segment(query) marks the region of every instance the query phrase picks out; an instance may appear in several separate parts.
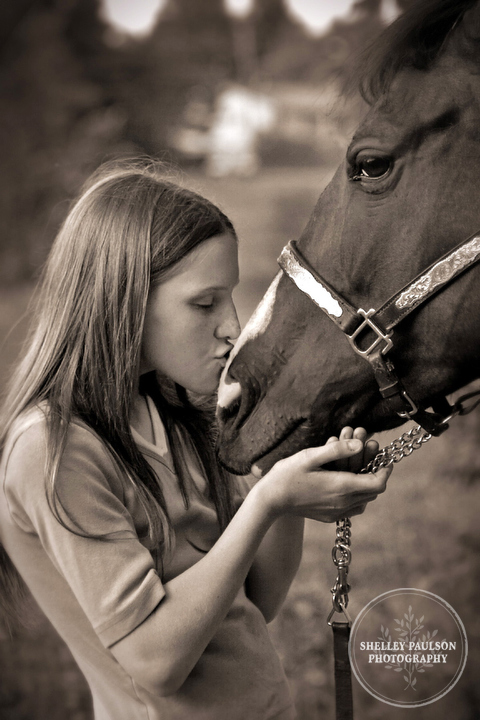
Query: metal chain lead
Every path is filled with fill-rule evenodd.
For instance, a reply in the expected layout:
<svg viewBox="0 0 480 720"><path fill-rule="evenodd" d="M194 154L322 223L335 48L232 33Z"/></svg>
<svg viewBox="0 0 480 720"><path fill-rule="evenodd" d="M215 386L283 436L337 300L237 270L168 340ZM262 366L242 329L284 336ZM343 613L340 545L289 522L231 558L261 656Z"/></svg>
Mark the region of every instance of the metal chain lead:
<svg viewBox="0 0 480 720"><path fill-rule="evenodd" d="M336 521L336 536L335 543L332 549L332 559L337 569L337 575L335 583L331 589L333 606L327 621L329 625L334 613L342 613L350 625L351 621L347 610L350 586L347 581L349 566L351 562L351 519L346 517ZM374 473L381 469L398 462L412 454L414 450L418 449L431 439L432 435L418 425L406 432L379 451L375 456L359 473Z"/></svg>
<svg viewBox="0 0 480 720"><path fill-rule="evenodd" d="M350 626L352 621L347 610L350 586L347 581L349 566L351 562L351 522L349 518L342 518L336 522L336 535L335 544L332 550L332 558L337 570L337 575L334 587L331 589L333 606L326 622L331 625L331 619L335 613L342 613ZM425 430L418 424L378 452L375 456L359 473L374 473L383 468L399 462L404 458L412 454L414 450L418 449L431 439L432 435ZM448 423L457 415L464 416L473 411L480 403L480 389L461 396L450 409L451 413L443 419L441 424L448 427Z"/></svg>
<svg viewBox="0 0 480 720"><path fill-rule="evenodd" d="M347 580L349 567L351 560L351 522L350 518L346 517L336 521L336 536L335 543L332 549L332 558L333 562L337 568L337 574L335 585L331 588L332 598L332 611L326 621L330 624L331 619L335 613L343 613L350 625L351 621L347 611L348 601L348 595L350 588Z"/></svg>
<svg viewBox="0 0 480 720"><path fill-rule="evenodd" d="M412 454L414 450L421 448L427 442L432 438L432 435L424 430L420 425L417 425L393 441L387 446L380 450L375 457L359 473L374 473L381 468L388 467L393 464L399 462L404 458Z"/></svg>

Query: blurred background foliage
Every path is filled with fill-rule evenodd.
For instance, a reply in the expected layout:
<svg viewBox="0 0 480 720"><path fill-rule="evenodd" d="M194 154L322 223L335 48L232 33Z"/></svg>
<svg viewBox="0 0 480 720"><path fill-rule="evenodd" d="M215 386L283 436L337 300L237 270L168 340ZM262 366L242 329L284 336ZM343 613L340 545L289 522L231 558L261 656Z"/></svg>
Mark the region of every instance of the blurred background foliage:
<svg viewBox="0 0 480 720"><path fill-rule="evenodd" d="M359 97L342 97L342 87L357 63L359 53L385 25L385 7L394 0L353 0L350 14L331 23L321 34L310 34L281 0L257 0L245 18L228 13L222 0L167 0L150 32L135 37L121 32L108 22L100 0L3 0L0 6L0 143L2 170L0 177L0 393L25 336L31 290L57 229L85 178L103 161L120 156L152 155L173 164L180 179L218 203L232 219L240 237L241 282L236 299L241 321L245 322L274 274L279 249L302 230L322 188L328 182L364 109ZM358 720L403 720L407 714L418 720L479 720L480 622L477 609L480 540L477 516L480 498L477 413L457 421L450 431L396 469L388 491L360 518L355 518L352 608L353 617L376 595L398 587L419 587L438 594L454 606L466 627L471 649L466 670L454 690L435 704L412 711L389 707L373 699L354 682L355 703ZM309 522L302 566L279 619L272 625L272 635L289 677L301 720L334 718L331 636L326 624L334 575L330 558L333 527ZM70 653L40 613L31 627L9 635L0 628L0 717L4 720L92 720L89 691ZM229 133L240 117L240 125L257 114L260 119L231 162L218 151L232 143ZM417 0L397 1L398 12Z"/></svg>
<svg viewBox="0 0 480 720"><path fill-rule="evenodd" d="M4 0L0 5L0 99L2 171L0 199L0 281L10 283L29 278L36 272L66 211L65 199L73 196L89 172L107 158L127 154L147 154L182 162L170 140L173 130L180 124L187 105L196 97L211 107L222 83L236 82L246 86L283 82L323 85L330 79L344 80L361 49L382 29L381 0L356 0L351 18L335 21L324 35L315 38L289 13L282 0L258 0L252 13L243 20L228 13L222 0L168 0L149 34L139 38L124 36L106 22L99 0ZM405 7L409 0L403 0L398 6Z"/></svg>

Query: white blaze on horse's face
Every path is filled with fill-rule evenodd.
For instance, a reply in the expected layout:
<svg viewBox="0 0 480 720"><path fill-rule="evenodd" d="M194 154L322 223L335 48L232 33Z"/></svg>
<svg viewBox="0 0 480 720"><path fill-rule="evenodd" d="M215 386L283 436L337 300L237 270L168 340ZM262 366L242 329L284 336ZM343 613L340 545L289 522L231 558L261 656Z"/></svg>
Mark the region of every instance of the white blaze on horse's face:
<svg viewBox="0 0 480 720"><path fill-rule="evenodd" d="M282 271L278 272L255 311L243 330L234 347L230 355L228 363L222 374L218 391L218 405L224 408L228 407L231 403L239 397L241 393L241 388L240 383L233 381L228 378L228 373L230 365L240 349L248 340L252 340L264 333L270 321L272 314L278 285L282 275Z"/></svg>

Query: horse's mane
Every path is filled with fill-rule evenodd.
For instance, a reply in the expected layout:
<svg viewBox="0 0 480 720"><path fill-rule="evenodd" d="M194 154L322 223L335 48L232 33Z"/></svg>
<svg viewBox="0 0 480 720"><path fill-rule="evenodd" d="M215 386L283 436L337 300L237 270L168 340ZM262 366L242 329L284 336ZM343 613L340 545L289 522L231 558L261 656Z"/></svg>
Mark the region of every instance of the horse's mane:
<svg viewBox="0 0 480 720"><path fill-rule="evenodd" d="M398 71L407 67L423 70L427 70L438 55L449 33L468 8L475 4L475 0L418 0L382 33L364 53L353 81L364 99L370 104L389 89L390 84Z"/></svg>

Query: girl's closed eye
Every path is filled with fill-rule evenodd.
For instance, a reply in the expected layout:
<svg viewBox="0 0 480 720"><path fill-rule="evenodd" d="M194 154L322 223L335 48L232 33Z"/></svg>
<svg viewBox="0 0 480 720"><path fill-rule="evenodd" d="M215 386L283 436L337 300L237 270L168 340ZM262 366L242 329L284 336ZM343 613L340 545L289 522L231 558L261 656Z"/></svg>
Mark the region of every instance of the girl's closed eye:
<svg viewBox="0 0 480 720"><path fill-rule="evenodd" d="M192 305L197 308L204 310L208 310L213 308L215 304L215 299L211 296L208 297L199 299L198 299L193 302Z"/></svg>

